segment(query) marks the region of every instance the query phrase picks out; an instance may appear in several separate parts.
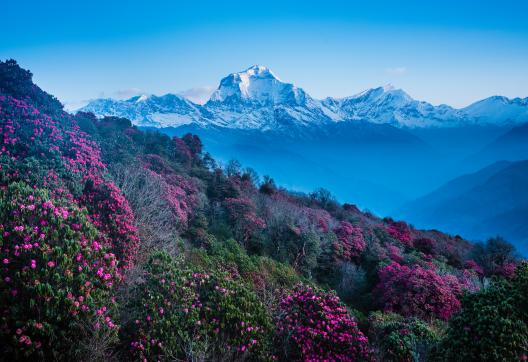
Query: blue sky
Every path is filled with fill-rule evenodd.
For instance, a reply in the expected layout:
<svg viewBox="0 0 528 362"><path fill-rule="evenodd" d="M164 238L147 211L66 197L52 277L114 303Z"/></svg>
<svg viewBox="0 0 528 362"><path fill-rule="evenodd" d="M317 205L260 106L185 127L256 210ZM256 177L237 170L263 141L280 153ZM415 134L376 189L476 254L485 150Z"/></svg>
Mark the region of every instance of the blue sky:
<svg viewBox="0 0 528 362"><path fill-rule="evenodd" d="M528 1L384 1L224 1L86 1L38 1L4 0L2 6L4 35L0 41L0 59L13 58L33 72L35 81L44 89L70 104L102 96L125 97L141 92L158 94L183 92L191 96L202 97L227 74L257 64L267 65L283 80L299 85L316 98L351 95L370 87L391 83L417 98L437 104L444 103L459 107L491 95L528 97Z"/></svg>

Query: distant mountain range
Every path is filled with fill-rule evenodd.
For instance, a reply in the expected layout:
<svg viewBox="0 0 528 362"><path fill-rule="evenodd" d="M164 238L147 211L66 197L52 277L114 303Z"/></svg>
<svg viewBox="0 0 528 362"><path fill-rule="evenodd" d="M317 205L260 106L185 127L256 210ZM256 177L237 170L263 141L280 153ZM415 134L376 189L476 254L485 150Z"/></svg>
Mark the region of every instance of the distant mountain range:
<svg viewBox="0 0 528 362"><path fill-rule="evenodd" d="M516 161L528 159L528 123L514 127L488 144L476 153L468 158L466 162L478 165L478 164L485 165L489 164L495 160L503 160Z"/></svg>
<svg viewBox="0 0 528 362"><path fill-rule="evenodd" d="M99 99L92 101L80 110L92 112L98 116L110 115L130 118L136 125L150 127L177 127L190 124L202 127L216 127L240 129L254 129L264 131L289 131L293 128L319 128L341 122L360 120L378 124L387 124L399 127L417 128L422 127L445 127L494 124L503 125L522 123L528 121L528 98L518 98L510 99L498 96L487 98L462 109L456 109L446 105L433 106L432 104L414 99L402 90L389 86L370 89L353 96L339 99L330 97L323 100L314 99L302 89L292 84L281 81L271 70L263 66L255 65L241 72L233 73L222 79L219 86L205 105L198 105L177 94L167 94L162 96L144 95L133 97L127 100Z"/></svg>
<svg viewBox="0 0 528 362"><path fill-rule="evenodd" d="M472 239L483 239L496 235L500 235L515 243L521 252L528 254L528 161L499 161L476 172L458 177L438 188L432 192L406 205L397 213L398 217L405 218L419 227L436 228L460 234Z"/></svg>

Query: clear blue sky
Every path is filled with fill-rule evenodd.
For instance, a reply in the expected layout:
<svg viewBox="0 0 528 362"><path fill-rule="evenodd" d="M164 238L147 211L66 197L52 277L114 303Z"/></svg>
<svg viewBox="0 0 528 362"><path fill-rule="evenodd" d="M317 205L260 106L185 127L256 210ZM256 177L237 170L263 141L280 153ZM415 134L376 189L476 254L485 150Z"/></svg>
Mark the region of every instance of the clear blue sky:
<svg viewBox="0 0 528 362"><path fill-rule="evenodd" d="M189 90L188 94L202 95L204 89L215 87L223 76L255 64L267 65L282 79L299 85L316 98L352 95L364 89L389 83L404 89L414 98L460 107L493 94L528 97L528 0L478 1L384 1L232 1L133 1L43 1L3 0L1 5L3 35L0 41L0 59L15 58L23 66L32 70L39 85L65 102L77 102L101 96L124 97L139 92L159 94Z"/></svg>

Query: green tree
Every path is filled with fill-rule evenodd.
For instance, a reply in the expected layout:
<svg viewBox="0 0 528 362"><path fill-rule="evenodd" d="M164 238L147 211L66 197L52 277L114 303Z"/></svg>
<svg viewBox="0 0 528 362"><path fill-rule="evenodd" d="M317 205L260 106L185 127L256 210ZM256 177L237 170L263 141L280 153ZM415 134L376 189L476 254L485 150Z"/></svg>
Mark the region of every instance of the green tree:
<svg viewBox="0 0 528 362"><path fill-rule="evenodd" d="M523 263L517 268L515 277L512 281L498 280L491 286L477 293L464 296L462 300L462 311L451 320L446 338L440 345L436 354L436 360L443 361L512 361L526 360L528 356L528 310L527 306L528 296L528 263Z"/></svg>

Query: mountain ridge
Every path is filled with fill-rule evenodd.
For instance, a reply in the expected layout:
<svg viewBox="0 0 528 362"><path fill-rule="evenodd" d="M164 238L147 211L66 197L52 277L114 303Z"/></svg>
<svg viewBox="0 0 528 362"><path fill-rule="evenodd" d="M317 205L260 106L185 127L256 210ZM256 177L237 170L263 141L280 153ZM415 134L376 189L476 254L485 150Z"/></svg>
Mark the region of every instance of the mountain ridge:
<svg viewBox="0 0 528 362"><path fill-rule="evenodd" d="M222 79L218 87L204 105L197 104L180 95L169 93L162 96L148 95L136 96L125 100L103 99L95 99L79 110L91 112L100 117L108 115L126 117L132 120L136 125L162 128L167 127L177 127L184 124L194 123L202 127L215 126L230 128L286 131L292 128L307 127L321 127L338 122L359 120L405 128L436 127L450 127L487 124L514 125L528 120L528 98L515 98L511 99L501 96L492 96L476 102L466 107L457 109L445 104L435 106L427 102L414 99L404 91L391 85L369 89L352 96L340 98L329 97L319 100L312 97L301 88L281 80L268 67L255 65L245 70L230 74Z"/></svg>
<svg viewBox="0 0 528 362"><path fill-rule="evenodd" d="M396 215L412 222L419 227L436 228L462 234L472 239L482 239L489 235L500 234L512 241L525 254L528 250L526 243L528 239L528 232L524 226L528 208L528 195L524 186L528 180L528 159L519 161L502 161L496 162L476 172L460 176L448 182L424 196L409 203L399 210ZM507 215L517 217L509 218L510 222L505 222Z"/></svg>

